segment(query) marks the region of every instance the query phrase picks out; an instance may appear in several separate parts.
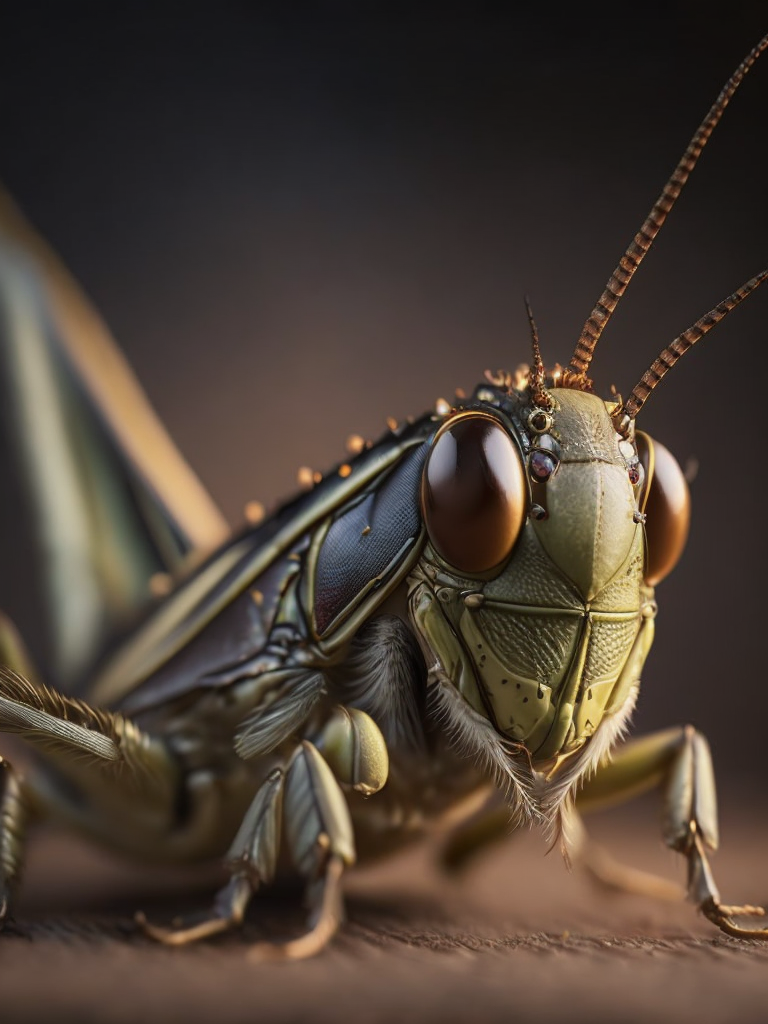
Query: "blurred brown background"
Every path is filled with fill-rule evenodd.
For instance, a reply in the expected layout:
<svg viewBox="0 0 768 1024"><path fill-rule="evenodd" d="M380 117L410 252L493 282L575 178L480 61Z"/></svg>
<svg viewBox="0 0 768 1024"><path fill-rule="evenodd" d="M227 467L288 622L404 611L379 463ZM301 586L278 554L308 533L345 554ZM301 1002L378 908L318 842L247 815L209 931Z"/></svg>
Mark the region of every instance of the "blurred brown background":
<svg viewBox="0 0 768 1024"><path fill-rule="evenodd" d="M523 294L531 296L547 361L565 361L603 285L722 84L767 28L764 3L646 3L619 7L488 4L337 3L5 5L0 20L0 177L84 285L111 327L170 430L234 525L247 499L274 502L294 491L297 466L324 468L340 460L348 434L379 435L386 416L416 415L458 386L470 390L487 367L513 367L529 353ZM353 880L345 934L319 961L280 969L247 964L241 936L185 951L162 951L135 935L130 916L140 906L159 921L207 902L211 895L182 876L129 874L101 855L43 835L32 845L27 888L18 912L24 931L0 942L0 1018L71 1021L435 1020L746 1021L764 1021L766 947L726 939L685 907L600 897L532 835L480 861L469 884L441 882L420 852ZM658 639L647 666L635 731L693 720L711 739L724 797L724 845L715 865L726 900L766 900L765 642L766 538L763 385L768 287L721 324L655 394L640 422L681 459L698 459L691 538L681 565L659 590ZM768 55L747 79L601 343L594 370L600 388L628 390L665 343L768 262ZM19 497L10 481L0 503L0 601L33 637L41 632ZM659 843L654 799L594 827L626 859L682 880L682 864ZM300 923L299 907L266 899L245 929L247 942Z"/></svg>
<svg viewBox="0 0 768 1024"><path fill-rule="evenodd" d="M324 468L340 459L347 434L379 435L386 417L419 413L458 386L470 390L486 367L514 366L529 353L523 294L530 294L547 361L567 360L584 319L705 111L735 66L766 29L764 4L728 4L727 18L706 3L628 5L619 19L594 6L572 5L558 14L482 3L429 6L339 2L189 5L21 6L2 15L3 60L0 64L0 177L79 278L111 327L175 438L234 524L248 498L272 502L294 491L297 466ZM658 632L636 718L637 732L691 719L711 737L720 778L759 795L765 787L764 739L768 692L764 684L766 552L763 380L768 288L734 313L666 380L640 421L683 461L699 459L691 538L681 566L660 588ZM768 62L747 77L677 207L605 334L594 366L598 385L627 391L663 345L767 262ZM3 498L1 601L33 636L39 620L17 531L18 496Z"/></svg>

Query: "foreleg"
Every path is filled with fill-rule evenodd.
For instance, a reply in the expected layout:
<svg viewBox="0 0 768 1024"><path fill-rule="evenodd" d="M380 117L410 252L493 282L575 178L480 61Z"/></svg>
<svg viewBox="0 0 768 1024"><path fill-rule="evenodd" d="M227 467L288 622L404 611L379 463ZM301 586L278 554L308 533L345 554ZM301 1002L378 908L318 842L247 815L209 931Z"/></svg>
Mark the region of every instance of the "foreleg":
<svg viewBox="0 0 768 1024"><path fill-rule="evenodd" d="M372 719L362 711L338 707L314 737L314 742L304 739L294 749L283 768L275 768L260 787L225 858L231 878L217 896L213 906L200 922L168 929L150 925L142 915L137 919L147 934L168 945L182 945L240 926L250 899L258 888L272 881L276 871L282 836L295 869L306 882L306 899L309 910L306 933L284 943L261 942L252 947L251 956L256 959L301 959L318 953L334 935L344 917L340 881L345 867L354 864L356 857L352 822L340 782L365 795L372 795L386 783L388 762L384 739Z"/></svg>
<svg viewBox="0 0 768 1024"><path fill-rule="evenodd" d="M143 913L136 914L136 919L147 935L167 945L183 945L219 934L241 924L252 895L261 884L267 884L274 878L277 862L282 812L284 772L275 768L260 787L228 852L227 863L232 877L216 896L212 909L197 922L168 929L150 924Z"/></svg>

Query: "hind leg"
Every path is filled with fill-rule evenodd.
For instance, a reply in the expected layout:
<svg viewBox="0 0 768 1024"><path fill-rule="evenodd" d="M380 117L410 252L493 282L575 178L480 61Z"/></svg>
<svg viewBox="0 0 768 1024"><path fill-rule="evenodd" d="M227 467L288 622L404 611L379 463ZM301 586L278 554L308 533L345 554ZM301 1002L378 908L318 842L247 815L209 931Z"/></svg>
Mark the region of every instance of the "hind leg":
<svg viewBox="0 0 768 1024"><path fill-rule="evenodd" d="M116 714L97 710L42 685L36 685L10 668L0 666L0 732L14 733L42 753L53 772L40 765L25 778L6 760L0 756L0 920L8 918L10 904L21 878L27 828L33 818L48 817L59 820L97 838L107 839L111 824L120 828L133 841L146 821L156 828L149 838L154 839L161 825L172 818L177 782L177 764L161 742L139 730L133 722ZM24 659L14 658L14 664L24 664Z"/></svg>
<svg viewBox="0 0 768 1024"><path fill-rule="evenodd" d="M9 917L12 899L20 884L22 873L27 829L31 815L31 801L21 776L8 760L0 756L0 930ZM22 639L12 620L0 611L0 665L6 665L30 678L34 677L35 673L30 656Z"/></svg>
<svg viewBox="0 0 768 1024"><path fill-rule="evenodd" d="M29 815L29 808L21 778L8 761L0 756L0 930L8 919L12 898L20 883L22 872L26 831Z"/></svg>

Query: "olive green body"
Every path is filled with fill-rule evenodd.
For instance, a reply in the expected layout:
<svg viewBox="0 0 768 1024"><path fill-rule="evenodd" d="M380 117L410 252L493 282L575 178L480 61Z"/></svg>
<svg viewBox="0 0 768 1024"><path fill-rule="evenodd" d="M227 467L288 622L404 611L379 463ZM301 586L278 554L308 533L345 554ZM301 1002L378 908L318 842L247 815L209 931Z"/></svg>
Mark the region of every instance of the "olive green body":
<svg viewBox="0 0 768 1024"><path fill-rule="evenodd" d="M299 728L322 748L324 726L337 703L355 704L345 689L355 678L348 659L362 625L385 614L406 623L422 648L424 676L410 685L426 688L419 743L400 744L397 735L388 735L389 775L383 790L370 799L348 792L360 856L382 853L412 839L489 784L489 771L456 747L430 716L430 690L443 684L454 687L464 703L514 746L531 788L538 781L537 812L549 817L556 811L551 795L593 768L627 722L653 633L654 595L643 583L643 529L635 520L637 499L604 402L578 391L556 391L552 430L562 452L559 470L546 485L547 519L527 518L507 561L481 576L458 575L438 556L425 535L376 588L363 588L336 628L321 638L313 635L310 595L322 541L339 510L356 501L356 479L371 487L370 463L395 465L399 446L393 438L388 458L365 452L345 480L334 483L337 498L329 516L327 500L292 524L289 543L219 611L217 604L203 612L208 590L199 582L216 574L216 561L193 574L186 586L201 599L191 626L183 584L110 659L85 695L96 702L111 688L111 703L171 750L187 805L182 822L168 792L149 793L137 807L130 791L120 794L97 777L62 760L63 785L52 775L44 785L50 810L123 851L162 860L198 860L224 853L261 782L293 745L294 730L264 756L242 757L232 740L255 709L291 699L291 686L305 686L306 673L314 670L331 680ZM136 654L164 621L163 644L175 617L186 632L186 642L137 685L114 690L115 669ZM213 685L209 684L221 636L247 628L249 656ZM527 404L481 404L502 422L521 436ZM434 436L434 416L415 426L399 450L410 452L422 436ZM295 630L293 646L277 656L269 639L288 624ZM263 600L266 572L281 576L274 600Z"/></svg>
<svg viewBox="0 0 768 1024"><path fill-rule="evenodd" d="M625 798L658 783L664 788L663 838L688 861L687 891L705 915L729 935L767 939L768 929L739 927L738 917L766 917L765 907L722 904L707 860L718 841L714 776L707 741L689 725L613 750L629 723L655 627L654 586L675 566L690 523L687 481L671 454L635 429L635 418L660 380L693 345L768 276L759 273L666 346L624 402L602 402L587 375L598 338L741 80L768 45L767 35L746 55L706 116L584 325L569 365L546 375L531 307L532 366L497 373L453 408L440 399L433 411L355 449L354 457L314 480L312 489L234 535L168 437L94 311L45 244L0 193L0 385L44 561L52 654L42 673L8 619L0 615L0 729L28 740L38 757L25 774L0 756L0 927L22 872L26 827L38 816L55 817L128 855L171 863L224 857L229 877L204 920L163 929L140 920L146 933L172 946L198 940L241 923L252 894L285 866L305 880L309 919L304 937L268 948L268 956L304 957L323 948L343 919L339 883L345 867L421 836L432 823L466 814L491 792L501 797L509 824L535 821L561 840L564 853L587 849L575 803ZM609 865L602 878L638 889L637 876Z"/></svg>

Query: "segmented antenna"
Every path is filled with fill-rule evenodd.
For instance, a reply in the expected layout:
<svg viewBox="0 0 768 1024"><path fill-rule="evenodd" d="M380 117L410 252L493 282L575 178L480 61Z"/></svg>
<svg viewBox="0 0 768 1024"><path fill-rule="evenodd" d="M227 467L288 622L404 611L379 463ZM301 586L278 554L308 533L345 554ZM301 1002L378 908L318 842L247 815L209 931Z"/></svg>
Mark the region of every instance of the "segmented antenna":
<svg viewBox="0 0 768 1024"><path fill-rule="evenodd" d="M768 278L768 268L748 281L707 313L665 347L657 358L645 372L626 400L613 415L619 432L626 435L630 421L636 417L652 392L666 374L686 352L745 298Z"/></svg>
<svg viewBox="0 0 768 1024"><path fill-rule="evenodd" d="M768 46L768 34L760 41L741 62L722 90L697 130L642 226L611 275L604 291L584 325L567 371L571 377L584 378L600 336L633 275L646 255L693 169L702 151L735 91L759 56Z"/></svg>
<svg viewBox="0 0 768 1024"><path fill-rule="evenodd" d="M531 330L532 342L533 365L530 373L528 385L535 404L548 409L552 407L552 401L545 388L545 369L541 355L537 328L528 296L524 297L525 304Z"/></svg>

